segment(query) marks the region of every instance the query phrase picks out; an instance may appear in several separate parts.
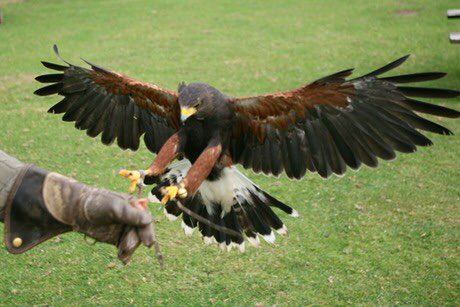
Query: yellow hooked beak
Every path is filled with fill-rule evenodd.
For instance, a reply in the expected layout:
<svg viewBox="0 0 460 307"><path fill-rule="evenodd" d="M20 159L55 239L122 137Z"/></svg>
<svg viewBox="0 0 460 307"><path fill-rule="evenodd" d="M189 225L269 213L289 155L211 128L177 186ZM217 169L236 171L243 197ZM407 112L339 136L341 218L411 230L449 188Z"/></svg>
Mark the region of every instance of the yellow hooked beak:
<svg viewBox="0 0 460 307"><path fill-rule="evenodd" d="M194 107L188 107L190 108L185 107L183 108L181 108L181 121L184 122L185 122L186 119L197 112L197 109Z"/></svg>

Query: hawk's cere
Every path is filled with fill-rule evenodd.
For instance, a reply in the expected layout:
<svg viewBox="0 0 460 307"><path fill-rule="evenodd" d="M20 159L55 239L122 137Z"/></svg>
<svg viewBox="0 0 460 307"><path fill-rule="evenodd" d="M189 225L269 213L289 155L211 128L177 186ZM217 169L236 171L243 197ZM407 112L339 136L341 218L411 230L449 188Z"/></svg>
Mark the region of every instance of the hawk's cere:
<svg viewBox="0 0 460 307"><path fill-rule="evenodd" d="M210 85L200 83L180 84L177 92L166 90L154 85L143 83L119 73L88 63L92 69L83 68L69 64L65 66L44 62L43 66L59 72L36 77L39 82L52 84L35 91L42 96L57 94L65 97L50 109L50 113L64 113L63 121L75 121L76 128L84 130L93 138L101 134L103 144L110 144L116 140L121 149L137 150L142 136L148 149L158 155L146 171L120 171L133 181L132 192L137 181L155 182L159 185L151 192L164 201L167 218L176 219L181 213L174 198L183 198L183 204L191 210L217 224L245 234L248 241L254 245L259 245L258 234L271 244L275 239L272 229L283 235L288 229L273 211L272 206L296 217L297 212L262 190L236 169L236 164L265 175L280 176L284 171L289 178L301 179L309 171L326 178L333 174L344 175L347 166L356 170L363 164L376 168L379 158L385 160L395 159L396 151L407 153L416 151L416 146L427 146L433 143L418 130L449 135L451 131L416 114L421 113L458 119L459 111L417 100L409 97L432 98L451 98L459 96L459 91L435 88L409 87L402 84L435 80L443 77L446 73L434 72L385 77L381 75L401 65L409 56L405 56L379 69L360 77L348 79L353 70L349 69L325 77L290 91L240 98L226 96ZM188 236L198 227L206 244L217 243L223 248L237 247L241 252L245 247L243 238L225 234L182 213L182 225ZM170 165L175 158L180 160Z"/></svg>

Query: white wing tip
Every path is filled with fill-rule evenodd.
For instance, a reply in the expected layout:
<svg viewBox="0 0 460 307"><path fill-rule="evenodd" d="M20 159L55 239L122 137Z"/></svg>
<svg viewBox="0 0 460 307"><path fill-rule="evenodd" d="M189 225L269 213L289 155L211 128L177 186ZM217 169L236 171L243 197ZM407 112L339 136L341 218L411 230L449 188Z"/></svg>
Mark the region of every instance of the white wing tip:
<svg viewBox="0 0 460 307"><path fill-rule="evenodd" d="M258 237L247 237L248 240L250 244L256 248L258 248L260 245L260 241Z"/></svg>
<svg viewBox="0 0 460 307"><path fill-rule="evenodd" d="M203 236L203 242L206 246L214 244L218 244L221 250L224 251L230 252L233 248L237 249L240 253L244 253L245 251L245 241L240 244L233 242L227 245L226 242L218 243L214 237L212 236Z"/></svg>
<svg viewBox="0 0 460 307"><path fill-rule="evenodd" d="M192 228L185 224L185 223L182 219L182 221L181 225L184 230L185 235L189 237L192 236L193 232L194 232L194 228Z"/></svg>
<svg viewBox="0 0 460 307"><path fill-rule="evenodd" d="M152 203L161 203L155 195L153 195L150 191L148 194L148 200Z"/></svg>
<svg viewBox="0 0 460 307"><path fill-rule="evenodd" d="M227 252L230 252L234 246L235 245L237 245L235 243L231 242L230 244L226 245Z"/></svg>
<svg viewBox="0 0 460 307"><path fill-rule="evenodd" d="M268 235L261 235L264 240L268 243L270 244L274 244L274 243L276 239L275 235L273 231L270 231L272 232Z"/></svg>
<svg viewBox="0 0 460 307"><path fill-rule="evenodd" d="M287 227L283 224L284 225L280 228L276 230L278 234L282 235L286 235L288 232L288 231Z"/></svg>
<svg viewBox="0 0 460 307"><path fill-rule="evenodd" d="M203 240L205 245L218 244L218 243L214 236L210 236L210 237L205 236L204 238L203 236Z"/></svg>
<svg viewBox="0 0 460 307"><path fill-rule="evenodd" d="M173 221L177 220L178 217L174 215L167 212L166 208L165 207L163 211L164 213L164 214L169 221Z"/></svg>
<svg viewBox="0 0 460 307"><path fill-rule="evenodd" d="M214 243L213 240L214 239L215 241L214 237L212 237L204 236L203 239L204 244L206 245L210 245Z"/></svg>

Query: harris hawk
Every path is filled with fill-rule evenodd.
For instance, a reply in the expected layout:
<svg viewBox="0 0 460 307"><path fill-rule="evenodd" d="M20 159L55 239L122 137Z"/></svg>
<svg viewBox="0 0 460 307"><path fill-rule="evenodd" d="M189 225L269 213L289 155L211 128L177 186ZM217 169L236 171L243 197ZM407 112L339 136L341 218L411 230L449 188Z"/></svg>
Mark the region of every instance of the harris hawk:
<svg viewBox="0 0 460 307"><path fill-rule="evenodd" d="M292 90L240 98L229 97L206 83L180 83L176 92L138 81L127 76L85 61L92 69L76 66L62 59L55 45L53 50L67 65L42 62L44 66L57 72L36 77L37 81L50 84L34 92L40 96L59 94L63 99L49 109L50 113L64 114L62 120L74 122L77 129L85 130L90 137L101 135L101 142L108 145L115 141L123 149L138 150L142 134L147 148L157 155L149 168L139 171L121 170L120 174L131 179L130 190L131 194L138 183L157 183L152 193L165 204L164 212L169 219L175 220L182 214L182 226L188 236L198 227L205 244L217 243L223 248L245 250L244 237L254 246L260 245L259 236L272 244L275 240L274 230L280 234L286 234L287 228L271 208L277 208L293 216L298 216L296 211L261 189L237 169L236 165L270 176L279 176L284 172L289 178L300 179L309 171L326 178L332 175L343 175L348 167L357 171L363 164L375 168L380 160L393 160L398 152L408 153L415 152L418 146L428 146L433 143L419 131L450 135L450 130L419 115L427 114L458 119L460 112L441 106L421 101L413 98L454 98L460 95L456 90L407 86L403 84L437 80L447 75L439 72L418 73L385 77L380 76L403 64L409 56L403 57L363 76L349 79L354 69L343 70ZM181 210L176 202L177 198L190 210L216 224L246 235L232 236L197 220Z"/></svg>

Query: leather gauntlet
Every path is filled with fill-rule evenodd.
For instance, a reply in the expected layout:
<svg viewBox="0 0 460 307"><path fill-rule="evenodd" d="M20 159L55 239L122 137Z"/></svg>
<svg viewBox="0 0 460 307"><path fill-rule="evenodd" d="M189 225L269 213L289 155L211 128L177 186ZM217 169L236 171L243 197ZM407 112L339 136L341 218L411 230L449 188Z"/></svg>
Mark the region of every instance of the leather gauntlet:
<svg viewBox="0 0 460 307"><path fill-rule="evenodd" d="M42 193L42 189L47 172L31 165L26 165L17 176L6 201L5 212L5 243L9 252L16 254L24 252L36 245L58 234L73 230L70 226L62 223L54 218L49 212L45 204Z"/></svg>
<svg viewBox="0 0 460 307"><path fill-rule="evenodd" d="M115 245L119 248L118 258L126 263L141 242L150 247L153 243L152 217L148 211L135 208L135 199L128 195L91 187L56 173L51 173L29 164L23 168L17 177L7 199L5 210L5 241L8 251L15 254L24 252L38 244L56 235L70 231L77 231L85 234L99 241Z"/></svg>

